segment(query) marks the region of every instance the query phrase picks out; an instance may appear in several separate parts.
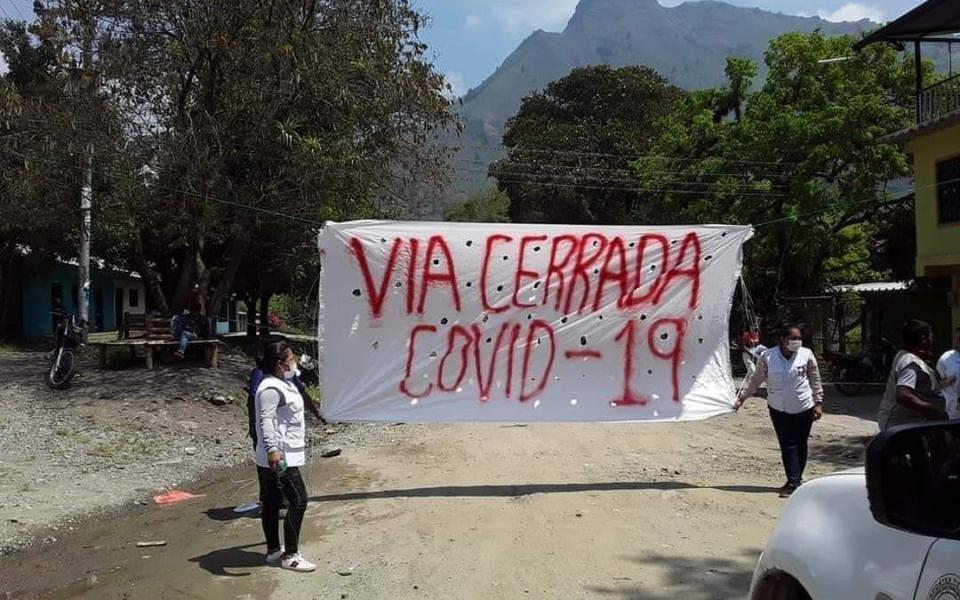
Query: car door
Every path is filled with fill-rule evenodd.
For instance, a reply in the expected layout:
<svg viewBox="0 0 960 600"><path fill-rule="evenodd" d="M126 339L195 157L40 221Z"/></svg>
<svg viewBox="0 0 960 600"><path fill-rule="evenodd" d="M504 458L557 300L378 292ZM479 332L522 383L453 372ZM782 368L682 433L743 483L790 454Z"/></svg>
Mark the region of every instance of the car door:
<svg viewBox="0 0 960 600"><path fill-rule="evenodd" d="M960 600L960 541L955 540L939 539L931 548L924 566L916 595L914 600Z"/></svg>

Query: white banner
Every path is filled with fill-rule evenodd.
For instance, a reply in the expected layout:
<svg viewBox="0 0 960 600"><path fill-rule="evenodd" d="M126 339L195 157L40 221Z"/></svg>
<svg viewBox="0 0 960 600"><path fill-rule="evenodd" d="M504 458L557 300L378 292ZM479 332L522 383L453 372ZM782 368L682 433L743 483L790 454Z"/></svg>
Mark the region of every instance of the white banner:
<svg viewBox="0 0 960 600"><path fill-rule="evenodd" d="M322 264L320 322L322 413L331 421L435 422L440 421L660 421L700 419L731 411L734 398L728 342L728 321L733 293L741 268L743 243L753 234L749 226L600 227L522 224L469 224L367 221L328 224L319 238Z"/></svg>

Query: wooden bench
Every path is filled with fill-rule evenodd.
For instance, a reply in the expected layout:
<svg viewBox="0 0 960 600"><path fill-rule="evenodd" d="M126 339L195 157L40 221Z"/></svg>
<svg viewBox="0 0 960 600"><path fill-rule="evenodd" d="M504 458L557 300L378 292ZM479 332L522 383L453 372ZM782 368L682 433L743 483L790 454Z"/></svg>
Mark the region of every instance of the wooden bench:
<svg viewBox="0 0 960 600"><path fill-rule="evenodd" d="M132 353L138 348L145 349L146 365L147 369L153 369L155 364L155 353L164 349L174 349L180 346L178 342L171 340L151 340L143 338L92 343L88 345L98 348L100 369L106 369L108 351L112 348L127 348ZM210 368L219 368L219 352L222 342L215 339L190 341L190 346L203 346L206 366Z"/></svg>
<svg viewBox="0 0 960 600"><path fill-rule="evenodd" d="M170 319L141 314L125 313L117 341L91 342L90 346L98 348L100 369L106 369L108 352L112 348L127 348L133 358L136 354L136 348L144 348L147 369L154 369L156 353L162 350L177 348L179 344L170 331ZM189 342L191 347L199 346L203 347L206 366L210 368L219 368L219 350L222 342L215 339L202 339Z"/></svg>
<svg viewBox="0 0 960 600"><path fill-rule="evenodd" d="M151 340L173 341L174 337L170 329L171 319L169 319L141 314L124 313L123 318L123 322L119 331L119 339L134 339L141 338Z"/></svg>

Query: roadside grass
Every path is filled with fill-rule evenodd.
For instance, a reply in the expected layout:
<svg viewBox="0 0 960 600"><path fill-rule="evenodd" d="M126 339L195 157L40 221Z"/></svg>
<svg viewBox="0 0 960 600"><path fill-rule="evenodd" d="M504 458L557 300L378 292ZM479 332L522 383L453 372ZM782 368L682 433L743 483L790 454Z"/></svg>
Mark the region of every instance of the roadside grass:
<svg viewBox="0 0 960 600"><path fill-rule="evenodd" d="M114 458L122 456L153 456L159 453L155 443L152 443L139 437L130 437L114 441L98 443L88 451L89 455L106 458Z"/></svg>
<svg viewBox="0 0 960 600"><path fill-rule="evenodd" d="M55 435L66 438L77 443L86 444L92 441L90 437L82 433L64 428L56 429Z"/></svg>

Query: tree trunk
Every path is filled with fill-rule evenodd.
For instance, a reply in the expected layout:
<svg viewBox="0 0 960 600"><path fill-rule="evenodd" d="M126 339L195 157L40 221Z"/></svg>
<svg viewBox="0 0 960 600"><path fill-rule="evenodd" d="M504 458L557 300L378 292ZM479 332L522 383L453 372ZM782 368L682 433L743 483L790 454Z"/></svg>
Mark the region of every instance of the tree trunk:
<svg viewBox="0 0 960 600"><path fill-rule="evenodd" d="M260 337L268 337L270 334L270 328L268 319L269 315L269 304L273 294L269 292L264 292L260 299Z"/></svg>
<svg viewBox="0 0 960 600"><path fill-rule="evenodd" d="M255 296L243 295L241 298L246 308L247 316L247 321L246 334L249 340L255 338L257 334L256 322L257 306L257 300Z"/></svg>
<svg viewBox="0 0 960 600"><path fill-rule="evenodd" d="M221 279L218 283L209 304L211 312L215 314L220 310L222 304L228 296L232 288L238 272L244 258L248 240L246 236L234 230L234 236L232 241L228 250L228 260L226 268Z"/></svg>
<svg viewBox="0 0 960 600"><path fill-rule="evenodd" d="M156 272L147 262L143 252L141 233L139 231L134 238L134 260L143 279L148 297L153 309L158 311L165 316L170 314L169 306L165 295Z"/></svg>
<svg viewBox="0 0 960 600"><path fill-rule="evenodd" d="M172 303L172 308L175 314L182 312L184 308L188 307L191 301L191 296L198 253L198 248L196 244L192 244L185 252L179 264L179 273Z"/></svg>
<svg viewBox="0 0 960 600"><path fill-rule="evenodd" d="M204 314L209 317L216 316L217 312L209 309L209 303L207 302L210 279L210 271L206 266L202 256L203 254L203 246L202 242L196 256L196 265L195 265L197 276L198 297Z"/></svg>

